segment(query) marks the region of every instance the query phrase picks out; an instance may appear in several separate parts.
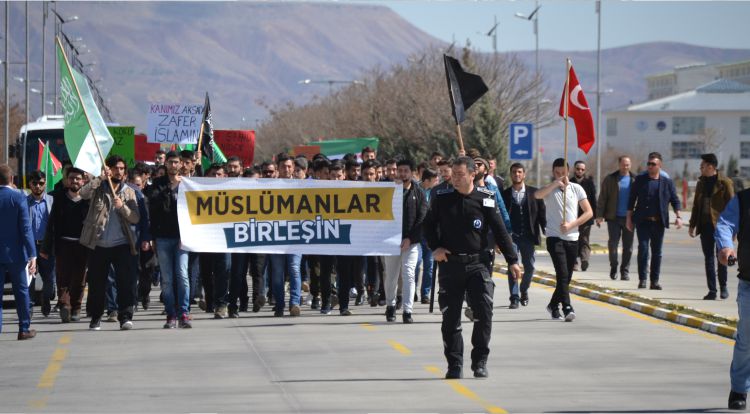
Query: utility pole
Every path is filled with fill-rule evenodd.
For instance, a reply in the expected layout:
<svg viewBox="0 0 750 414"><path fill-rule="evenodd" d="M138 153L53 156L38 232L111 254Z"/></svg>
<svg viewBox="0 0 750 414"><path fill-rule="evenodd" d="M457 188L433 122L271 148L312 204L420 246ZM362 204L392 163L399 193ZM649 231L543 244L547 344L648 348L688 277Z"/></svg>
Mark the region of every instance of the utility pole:
<svg viewBox="0 0 750 414"><path fill-rule="evenodd" d="M25 91L25 117L24 124L29 122L29 111L30 113L29 96L30 83L29 72L29 59L30 55L29 50L29 17L28 0L25 3L25 77L24 81Z"/></svg>
<svg viewBox="0 0 750 414"><path fill-rule="evenodd" d="M10 44L9 39L10 33L9 28L9 24L10 2L6 1L5 6L5 55L4 68L5 108L5 125L4 148L3 163L8 165L9 159L9 145L10 127L9 125L10 119L9 85L9 58L10 60L9 49Z"/></svg>
<svg viewBox="0 0 750 414"><path fill-rule="evenodd" d="M601 94L601 87L600 83L601 79L601 0L596 0L597 26L597 83L596 106L596 111L597 115L596 120L596 134L598 138L597 146L596 179L597 188L601 190L600 186L601 180L601 150L603 142L602 136L600 134L600 124L601 112L600 108Z"/></svg>
<svg viewBox="0 0 750 414"><path fill-rule="evenodd" d="M42 36L42 99L42 109L41 116L46 115L46 101L47 97L46 90L46 24L48 12L48 5L47 1L43 1L43 13Z"/></svg>

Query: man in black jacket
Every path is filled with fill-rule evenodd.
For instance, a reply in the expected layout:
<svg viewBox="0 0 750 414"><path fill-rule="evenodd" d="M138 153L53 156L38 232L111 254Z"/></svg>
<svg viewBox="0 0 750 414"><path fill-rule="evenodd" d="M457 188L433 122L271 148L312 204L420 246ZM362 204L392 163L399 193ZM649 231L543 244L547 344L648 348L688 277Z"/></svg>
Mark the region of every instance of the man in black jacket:
<svg viewBox="0 0 750 414"><path fill-rule="evenodd" d="M512 226L512 238L521 256L524 272L520 287L520 297L519 295L519 281L509 276L508 281L510 293L510 309L517 309L519 304L527 307L529 302L528 291L534 271L535 255L535 246L541 243L541 234L545 232L546 224L546 216L544 200L537 200L534 195L538 188L525 185L525 167L519 163L513 163L510 168L510 178L513 185L502 191L502 196L509 213Z"/></svg>
<svg viewBox="0 0 750 414"><path fill-rule="evenodd" d="M156 249L161 271L161 286L167 318L164 328L169 329L176 328L179 322L179 328L191 328L188 306L190 302L188 272L188 252L181 248L179 225L177 215L177 195L180 190L182 160L177 152L171 151L166 156L167 175L154 179L153 184L145 189L145 195L148 199L151 233L156 245Z"/></svg>
<svg viewBox="0 0 750 414"><path fill-rule="evenodd" d="M396 256L385 256L385 289L387 306L386 311L386 321L391 322L395 321L397 286L400 271L402 275L403 323L412 323L412 310L415 287L415 274L419 253L419 247L422 236L422 224L427 212L428 206L423 193L419 188L419 184L413 179L413 172L415 168L415 162L409 159L397 161L397 172L396 176L397 182L403 183L403 210L401 254Z"/></svg>
<svg viewBox="0 0 750 414"><path fill-rule="evenodd" d="M596 211L597 204L596 193L596 187L593 178L586 176L586 172L587 168L584 162L579 160L574 163L574 175L570 178L570 182L578 184L583 188L586 193L592 211ZM579 227L578 253L578 257L581 261L580 270L585 272L588 268L591 249L590 246L590 236L591 228L594 223L593 217ZM578 215L580 216L584 213L579 207ZM575 270L577 270L577 261Z"/></svg>

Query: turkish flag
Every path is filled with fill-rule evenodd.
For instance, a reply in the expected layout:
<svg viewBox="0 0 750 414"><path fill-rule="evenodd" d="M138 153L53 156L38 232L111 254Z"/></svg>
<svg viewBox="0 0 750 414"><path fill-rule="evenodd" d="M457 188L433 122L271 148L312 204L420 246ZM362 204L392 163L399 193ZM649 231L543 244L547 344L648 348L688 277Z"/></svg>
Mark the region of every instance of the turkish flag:
<svg viewBox="0 0 750 414"><path fill-rule="evenodd" d="M578 141L578 147L587 154L595 142L595 129L592 114L574 70L571 64L570 70L568 87L569 93L568 112L568 116L574 119ZM564 89L561 99L559 111L559 115L564 118L565 116L565 99L566 93Z"/></svg>

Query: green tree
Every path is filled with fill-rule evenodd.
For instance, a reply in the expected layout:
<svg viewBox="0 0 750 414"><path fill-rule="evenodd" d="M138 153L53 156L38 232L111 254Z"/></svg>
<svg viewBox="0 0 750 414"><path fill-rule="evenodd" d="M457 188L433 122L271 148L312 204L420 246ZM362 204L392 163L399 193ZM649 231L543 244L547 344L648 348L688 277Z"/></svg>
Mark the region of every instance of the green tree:
<svg viewBox="0 0 750 414"><path fill-rule="evenodd" d="M485 95L476 105L474 109L473 123L473 127L467 137L467 148L475 148L479 149L481 153L488 157L497 161L497 172L505 172L509 166L508 161L508 137L502 132L502 120L500 114L493 106L491 98Z"/></svg>

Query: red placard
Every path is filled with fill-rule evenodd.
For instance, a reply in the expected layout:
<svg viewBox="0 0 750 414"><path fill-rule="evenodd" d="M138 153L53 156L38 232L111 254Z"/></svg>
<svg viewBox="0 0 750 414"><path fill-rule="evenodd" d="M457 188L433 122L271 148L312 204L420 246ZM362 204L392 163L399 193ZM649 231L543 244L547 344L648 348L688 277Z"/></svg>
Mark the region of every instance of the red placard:
<svg viewBox="0 0 750 414"><path fill-rule="evenodd" d="M244 167L248 167L253 166L255 137L255 131L251 130L214 130L214 139L226 157L237 156L241 158Z"/></svg>
<svg viewBox="0 0 750 414"><path fill-rule="evenodd" d="M134 155L136 162L143 161L147 161L153 163L155 156L156 151L160 150L160 144L156 143L148 143L146 134L135 134Z"/></svg>
<svg viewBox="0 0 750 414"><path fill-rule="evenodd" d="M312 160L315 155L321 153L321 147L318 145L298 145L293 148L293 155L295 156L304 155L308 160Z"/></svg>

